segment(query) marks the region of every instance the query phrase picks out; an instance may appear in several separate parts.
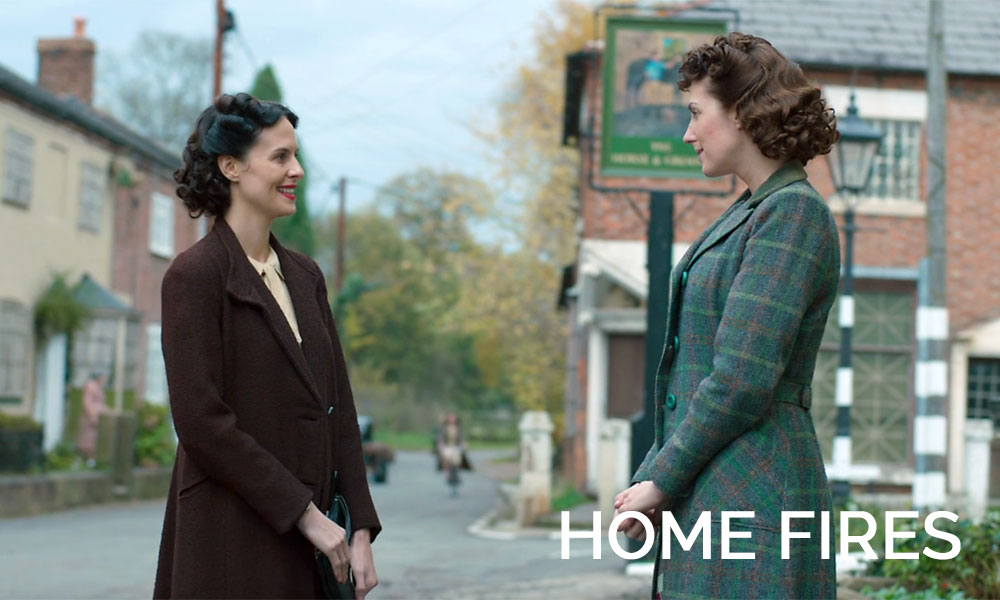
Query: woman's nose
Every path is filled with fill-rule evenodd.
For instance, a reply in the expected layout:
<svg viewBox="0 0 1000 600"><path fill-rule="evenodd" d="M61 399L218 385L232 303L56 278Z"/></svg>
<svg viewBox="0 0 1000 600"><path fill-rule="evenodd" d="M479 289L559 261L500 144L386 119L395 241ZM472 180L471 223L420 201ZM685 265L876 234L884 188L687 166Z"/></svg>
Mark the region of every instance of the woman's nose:
<svg viewBox="0 0 1000 600"><path fill-rule="evenodd" d="M685 143L692 144L697 140L692 130L692 123L689 122L688 126L684 133L683 140Z"/></svg>

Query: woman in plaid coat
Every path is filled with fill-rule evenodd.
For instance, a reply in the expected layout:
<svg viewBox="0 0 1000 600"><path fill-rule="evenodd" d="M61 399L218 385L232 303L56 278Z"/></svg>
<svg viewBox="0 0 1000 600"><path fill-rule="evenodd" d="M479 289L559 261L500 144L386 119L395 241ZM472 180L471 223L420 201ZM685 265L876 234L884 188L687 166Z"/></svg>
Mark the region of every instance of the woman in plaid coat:
<svg viewBox="0 0 1000 600"><path fill-rule="evenodd" d="M683 550L669 520L659 529L658 560L653 595L665 598L833 598L836 592L833 534L821 535L821 511L831 511L831 497L810 412L811 387L821 336L838 289L840 254L838 230L830 211L806 179L803 163L828 151L838 138L833 113L799 68L761 38L734 32L687 53L678 86L690 94L691 122L683 139L696 149L705 176L737 175L749 188L690 248L672 275L666 341L656 380L656 441L633 478L633 485L616 497L616 512L644 512L659 526L661 511L667 510L686 537L706 510L710 520L691 550ZM791 538L788 559L782 559L782 511L813 511L813 519L791 519L788 531L809 532L808 539ZM729 551L754 558L722 558L723 511L753 511L754 517L731 520ZM630 537L642 538L644 529L637 519L626 519L621 526ZM710 556L705 558L704 537L710 537Z"/></svg>

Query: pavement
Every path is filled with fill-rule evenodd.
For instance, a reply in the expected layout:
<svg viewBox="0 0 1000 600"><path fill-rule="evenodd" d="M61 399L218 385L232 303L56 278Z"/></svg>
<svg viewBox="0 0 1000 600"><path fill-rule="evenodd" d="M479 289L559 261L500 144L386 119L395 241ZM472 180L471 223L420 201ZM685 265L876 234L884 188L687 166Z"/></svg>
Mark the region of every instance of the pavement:
<svg viewBox="0 0 1000 600"><path fill-rule="evenodd" d="M452 497L441 473L436 471L430 452L398 452L386 484L372 484L372 494L384 528L373 547L380 583L368 598L535 600L568 597L583 600L636 600L649 598L650 573L626 574L626 568L634 564L615 555L604 538L601 559L593 559L591 540L572 539L569 559L562 559L557 514L547 516L548 527L512 528L495 517L501 483L517 477L517 462L502 459L504 453L474 452L471 457L475 470L463 473L458 497ZM151 593L164 506L162 501L110 504L30 517L0 518L0 598L148 598ZM588 529L594 504L582 504L572 510L573 530Z"/></svg>

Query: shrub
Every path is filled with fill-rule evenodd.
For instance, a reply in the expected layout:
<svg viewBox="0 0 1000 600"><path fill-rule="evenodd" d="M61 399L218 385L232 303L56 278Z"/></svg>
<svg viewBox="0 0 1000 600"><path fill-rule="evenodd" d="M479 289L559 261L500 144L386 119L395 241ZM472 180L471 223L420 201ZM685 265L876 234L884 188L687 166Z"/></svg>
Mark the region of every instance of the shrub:
<svg viewBox="0 0 1000 600"><path fill-rule="evenodd" d="M176 453L176 445L175 438L171 424L169 409L166 405L158 405L146 402L137 407L137 429L135 442L136 462L142 466L167 466L173 464Z"/></svg>
<svg viewBox="0 0 1000 600"><path fill-rule="evenodd" d="M953 591L947 594L942 595L933 590L925 590L918 592L911 592L902 586L898 585L891 587L873 591L871 587L866 587L860 591L864 595L875 600L968 600L968 596L960 591Z"/></svg>
<svg viewBox="0 0 1000 600"><path fill-rule="evenodd" d="M870 504L860 504L849 499L846 503L836 505L831 518L837 533L837 543L836 548L839 553L839 540L845 534L840 528L842 511L855 511L866 512L874 517L875 521L878 525L873 537L868 541L872 548L880 558L869 565L869 574L876 575L882 575L880 568L885 546L885 530L884 525L886 508ZM850 519L849 524L849 529L846 533L852 536L864 535L868 530L868 524L862 519ZM852 545L850 549L853 552L862 550L858 545Z"/></svg>
<svg viewBox="0 0 1000 600"><path fill-rule="evenodd" d="M897 545L898 552L919 552L918 560L898 559L884 560L883 567L886 576L898 578L900 584L911 590L926 590L935 592L945 598L952 598L951 594L957 591L971 598L1000 598L1000 512L992 512L981 523L975 524L968 520L960 520L954 523L945 519L935 520L935 528L953 534L961 540L961 550L955 558L946 560L934 560L921 552L925 547L940 552L948 552L951 548L950 542L929 535L922 527L917 530L915 538L901 540Z"/></svg>
<svg viewBox="0 0 1000 600"><path fill-rule="evenodd" d="M75 298L64 273L53 274L50 286L37 302L34 309L34 326L37 339L41 342L56 334L64 334L71 335L83 327L90 315L90 311L85 304Z"/></svg>
<svg viewBox="0 0 1000 600"><path fill-rule="evenodd" d="M42 425L36 422L29 416L17 415L9 415L0 413L0 471L26 472L42 466L43 456L42 446L43 438Z"/></svg>
<svg viewBox="0 0 1000 600"><path fill-rule="evenodd" d="M42 431L43 426L28 415L12 415L0 412L0 429L8 431Z"/></svg>
<svg viewBox="0 0 1000 600"><path fill-rule="evenodd" d="M76 449L75 445L64 441L59 443L50 451L45 456L45 471L78 471L83 470L86 466L86 462Z"/></svg>

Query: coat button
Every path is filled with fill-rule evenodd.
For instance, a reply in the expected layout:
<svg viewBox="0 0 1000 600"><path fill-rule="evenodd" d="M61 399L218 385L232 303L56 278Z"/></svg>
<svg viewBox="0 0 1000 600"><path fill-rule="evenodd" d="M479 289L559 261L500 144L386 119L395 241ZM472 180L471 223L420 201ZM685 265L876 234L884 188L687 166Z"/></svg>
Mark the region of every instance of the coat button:
<svg viewBox="0 0 1000 600"><path fill-rule="evenodd" d="M676 396L673 394L669 394L666 399L666 407L671 410L675 409L677 401L676 400Z"/></svg>
<svg viewBox="0 0 1000 600"><path fill-rule="evenodd" d="M682 272L681 281L681 286L685 286L688 280L688 271L686 270Z"/></svg>

